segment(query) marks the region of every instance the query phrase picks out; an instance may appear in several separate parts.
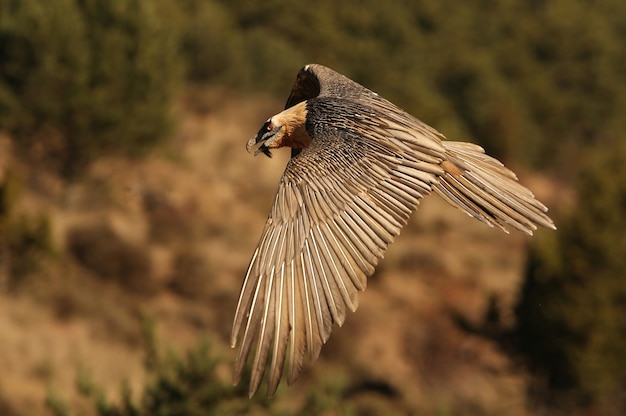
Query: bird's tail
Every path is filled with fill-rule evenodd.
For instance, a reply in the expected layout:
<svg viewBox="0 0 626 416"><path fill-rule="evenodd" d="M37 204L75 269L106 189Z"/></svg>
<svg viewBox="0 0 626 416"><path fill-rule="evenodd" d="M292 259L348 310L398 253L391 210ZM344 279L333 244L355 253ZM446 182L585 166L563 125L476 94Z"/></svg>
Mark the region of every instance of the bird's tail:
<svg viewBox="0 0 626 416"><path fill-rule="evenodd" d="M492 226L496 226L507 232L506 226L508 225L531 235L538 225L552 229L556 228L552 220L546 215L547 209L542 203L536 200L532 192L518 183L516 175L499 161L485 154L483 149L477 145L469 143L444 141L447 159L441 163L444 173L439 182L434 186L434 190L452 205L459 208L468 214Z"/></svg>

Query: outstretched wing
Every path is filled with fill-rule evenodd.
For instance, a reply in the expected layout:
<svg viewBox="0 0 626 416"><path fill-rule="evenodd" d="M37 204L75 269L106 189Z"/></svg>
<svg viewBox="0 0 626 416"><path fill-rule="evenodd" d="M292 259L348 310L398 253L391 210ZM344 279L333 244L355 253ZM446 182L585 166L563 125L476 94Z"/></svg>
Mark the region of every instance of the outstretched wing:
<svg viewBox="0 0 626 416"><path fill-rule="evenodd" d="M312 137L311 145L300 152L294 152L281 180L272 209L244 280L231 335L231 346L240 346L235 365L234 382L239 381L254 345L255 349L249 393L251 397L258 389L271 356L268 393L272 394L277 388L286 362L289 384L297 378L305 359L314 360L329 336L334 323L343 324L347 310L354 311L358 304L357 292L365 288L366 280L423 196L434 190L453 205L491 226L504 228L506 224L531 234L537 225L554 228L545 208L529 190L518 184L515 175L498 161L485 155L480 147L472 144L442 141L441 134L364 87L321 65L307 65L300 72L287 102L288 107L307 100L307 128Z"/></svg>
<svg viewBox="0 0 626 416"><path fill-rule="evenodd" d="M263 377L267 361L271 357L268 391L272 395L280 380L285 361L288 355L288 383L294 381L298 375L305 359L314 360L329 336L334 323L343 324L347 310L354 311L358 306L357 292L365 288L367 276L371 275L387 247L405 224L421 197L428 193L441 170L436 163L415 159L407 159L401 164L397 154L390 148L363 137L336 130L335 137L330 133L321 140L313 140L312 144L289 162L280 183L272 209L246 275L236 313L230 344L236 346L241 331L241 344L235 367L235 382L239 381L252 347L256 346L250 386L250 396L256 392Z"/></svg>
<svg viewBox="0 0 626 416"><path fill-rule="evenodd" d="M309 64L299 71L286 106L290 107L304 100L327 98L335 102L326 114L317 115L321 120L329 121L341 128L345 128L376 141L397 144L396 149L404 156L420 158L431 156L440 161L442 172L433 190L451 204L477 219L506 231L507 225L531 235L538 225L555 230L553 222L546 214L547 208L536 199L531 191L518 183L516 175L497 160L486 155L481 147L470 143L445 141L442 134L363 86L328 68L317 64ZM292 149L292 156L298 155L298 149ZM354 115L350 121L350 114Z"/></svg>

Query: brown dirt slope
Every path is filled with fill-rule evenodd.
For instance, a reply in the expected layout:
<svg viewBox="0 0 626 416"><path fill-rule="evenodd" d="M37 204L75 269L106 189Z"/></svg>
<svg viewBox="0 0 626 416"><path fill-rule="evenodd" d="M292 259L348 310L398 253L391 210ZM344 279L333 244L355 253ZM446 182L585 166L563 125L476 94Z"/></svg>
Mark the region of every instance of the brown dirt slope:
<svg viewBox="0 0 626 416"><path fill-rule="evenodd" d="M138 392L145 379L139 322L142 315L152 316L158 324L158 337L166 346L181 351L195 344L201 336L209 334L218 353L232 361L234 354L227 346L231 320L243 275L270 206L288 152L276 152L273 160L247 155L243 145L264 119L278 110L281 104L262 98L237 98L217 90L191 92L179 110L181 121L175 137L144 160L100 159L82 180L71 185L15 161L5 163L22 184L16 207L25 214L43 213L49 217L56 255L18 284L8 285L0 294L0 413L22 415L43 414L46 394L51 390L68 399L73 407L89 414L88 405L74 393L77 369L86 370L114 398L125 380ZM518 233L507 235L468 218L434 196L426 199L386 256L361 298L359 311L349 317L343 328L336 328L316 365L306 369L298 383L276 400L299 400L318 384L339 382L359 413L391 411L403 414L527 414L524 373L492 341L463 331L456 322L460 319L476 327L483 324L490 308L496 311L498 327L514 325L512 310L519 288L527 238ZM528 184L539 192L547 188L536 179ZM219 369L228 379L230 368Z"/></svg>

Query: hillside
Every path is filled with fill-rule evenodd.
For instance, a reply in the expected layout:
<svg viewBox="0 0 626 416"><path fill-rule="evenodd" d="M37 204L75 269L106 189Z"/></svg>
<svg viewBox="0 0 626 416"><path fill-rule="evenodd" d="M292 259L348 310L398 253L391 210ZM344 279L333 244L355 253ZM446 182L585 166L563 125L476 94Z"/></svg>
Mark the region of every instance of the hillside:
<svg viewBox="0 0 626 416"><path fill-rule="evenodd" d="M12 374L1 381L0 391L6 415L42 414L46 396L53 390L78 408L90 408L75 392L76 375L85 372L113 398L118 397L120 385L126 380L137 395L146 378L142 363L141 315L155 320L160 347L185 352L207 335L216 353L224 358L219 372L227 382L234 354L227 346L230 325L244 271L267 214L287 152L272 159L251 156L244 151L245 140L280 103L261 97L237 97L220 90L207 90L201 104L191 99L181 105L181 123L170 141L143 160L108 158L97 161L83 179L70 185L9 158L5 170L22 183L14 208L29 216L48 215L55 254L38 271L11 285L0 295L1 374ZM410 223L390 249L361 298L361 305L341 329L336 328L319 361L307 370L296 385L279 393L276 406L296 406L310 391L331 388L357 410L361 408L394 409L400 413L417 409L433 413L473 409L480 414L527 414L526 374L489 339L466 332L458 324L459 319L480 328L495 311L496 319L488 324L506 327L513 324L512 308L518 295L528 239L517 232L509 235L490 229L433 197L424 201ZM524 174L521 178L549 203L550 184Z"/></svg>
<svg viewBox="0 0 626 416"><path fill-rule="evenodd" d="M626 30L626 2L618 0L389 1L359 0L304 2L240 0L24 0L0 2L0 414L30 414L121 416L163 414L367 414L372 413L618 415L626 413L626 287L622 279L626 268L626 163ZM281 109L297 69L311 61L327 65L384 96L455 140L474 141L518 172L520 177L548 206L559 231L538 233L533 239L488 229L434 198L426 199L371 279L358 312L334 332L319 361L291 388L281 388L276 399L245 399L244 388L229 385L233 352L225 345L239 288L288 155L277 151L274 160L247 155L243 145L267 117Z"/></svg>

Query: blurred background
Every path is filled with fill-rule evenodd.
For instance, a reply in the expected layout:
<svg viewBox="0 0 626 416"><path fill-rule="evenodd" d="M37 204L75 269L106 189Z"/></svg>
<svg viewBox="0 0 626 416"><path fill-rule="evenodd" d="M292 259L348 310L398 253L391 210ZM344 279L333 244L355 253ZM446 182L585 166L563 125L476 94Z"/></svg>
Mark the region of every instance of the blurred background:
<svg viewBox="0 0 626 416"><path fill-rule="evenodd" d="M321 1L316 2L199 0L1 0L0 5L0 415L200 415L209 414L620 415L626 413L626 4L623 0ZM230 376L234 353L228 346L228 336L242 278L272 202L288 152L276 152L274 159L248 156L243 146L265 119L281 110L299 68L312 61L330 66L388 98L454 140L474 141L510 166L550 209L559 231L539 230L534 238L492 230L433 197L425 200L370 280L357 312L335 331L315 365L307 367L294 387L281 386L275 398L246 399L247 386L231 387Z"/></svg>

